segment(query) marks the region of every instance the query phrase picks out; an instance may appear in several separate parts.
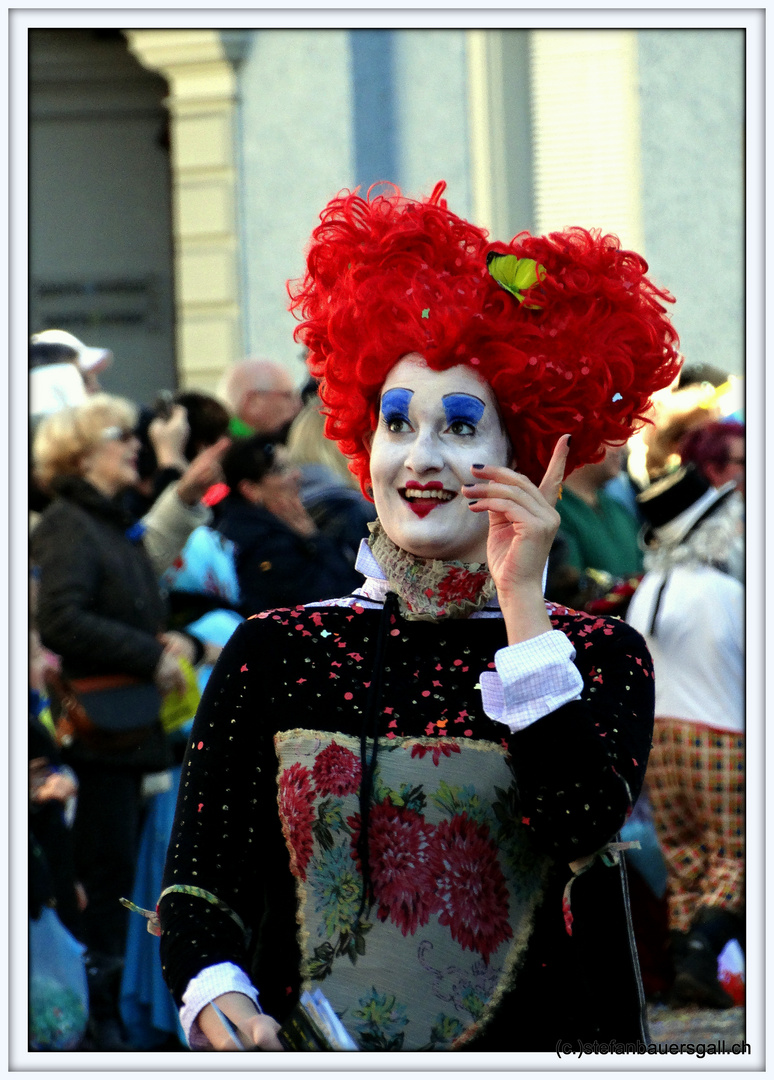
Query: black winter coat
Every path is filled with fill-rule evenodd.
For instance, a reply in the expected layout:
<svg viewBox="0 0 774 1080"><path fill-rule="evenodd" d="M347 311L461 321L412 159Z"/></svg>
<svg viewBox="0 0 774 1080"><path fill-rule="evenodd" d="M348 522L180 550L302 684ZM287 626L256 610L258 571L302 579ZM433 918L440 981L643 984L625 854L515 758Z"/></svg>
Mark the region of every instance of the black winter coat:
<svg viewBox="0 0 774 1080"><path fill-rule="evenodd" d="M308 538L301 537L276 516L261 506L251 504L240 497L231 495L223 504L223 509L217 525L219 531L237 545L236 567L240 588L242 613L248 616L265 609L315 601L332 596L348 594L362 582L362 575L356 573L337 543L321 533Z"/></svg>
<svg viewBox="0 0 774 1080"><path fill-rule="evenodd" d="M133 518L114 500L108 499L82 478L68 477L55 481L56 498L45 511L31 537L31 561L40 568L37 620L43 644L62 657L64 672L71 678L100 674L127 674L151 680L164 648L155 636L165 628L166 604L141 539L132 539Z"/></svg>

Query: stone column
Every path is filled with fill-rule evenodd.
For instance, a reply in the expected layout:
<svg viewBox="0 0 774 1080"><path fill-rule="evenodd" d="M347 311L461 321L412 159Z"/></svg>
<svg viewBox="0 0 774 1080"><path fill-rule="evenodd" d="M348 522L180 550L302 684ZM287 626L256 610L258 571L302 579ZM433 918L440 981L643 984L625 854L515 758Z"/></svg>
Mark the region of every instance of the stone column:
<svg viewBox="0 0 774 1080"><path fill-rule="evenodd" d="M239 184L236 141L237 79L231 52L218 30L150 30L125 29L130 52L146 67L161 74L169 84L167 103L170 119L177 362L181 386L213 390L224 368L231 362L242 358L243 340L237 201Z"/></svg>

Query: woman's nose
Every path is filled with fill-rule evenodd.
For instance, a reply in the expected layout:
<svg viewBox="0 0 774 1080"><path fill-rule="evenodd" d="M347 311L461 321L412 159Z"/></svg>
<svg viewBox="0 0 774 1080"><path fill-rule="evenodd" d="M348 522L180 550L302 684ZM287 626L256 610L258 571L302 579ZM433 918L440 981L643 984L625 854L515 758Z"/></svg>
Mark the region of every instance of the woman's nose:
<svg viewBox="0 0 774 1080"><path fill-rule="evenodd" d="M420 430L412 442L405 460L405 467L415 473L420 474L428 471L441 470L444 463L439 442L434 432Z"/></svg>

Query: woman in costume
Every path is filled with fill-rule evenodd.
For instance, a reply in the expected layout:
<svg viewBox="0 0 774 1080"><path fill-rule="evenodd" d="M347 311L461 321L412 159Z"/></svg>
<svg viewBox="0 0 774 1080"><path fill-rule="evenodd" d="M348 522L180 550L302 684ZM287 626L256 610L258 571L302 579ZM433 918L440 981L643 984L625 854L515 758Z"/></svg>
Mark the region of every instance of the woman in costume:
<svg viewBox="0 0 774 1080"><path fill-rule="evenodd" d="M559 518L554 508L565 472L601 456L603 442L623 441L640 422L653 392L677 373L676 336L663 307L669 296L648 282L644 259L585 229L497 243L447 209L441 182L427 201L406 200L395 188L367 199L346 192L328 204L313 235L304 279L291 287L292 309L327 411L327 436L336 439L375 506L377 521L358 561L366 582L355 596L288 610L262 612L243 623L227 645L204 694L191 736L159 906L162 964L192 1048L235 1049L212 1003L236 1025L244 1045L280 1050L277 1033L304 989L321 988L360 1049L555 1051L557 1041L644 1039L642 1000L616 837L641 788L653 728L652 665L641 638L629 627L561 609L543 600L542 575Z"/></svg>

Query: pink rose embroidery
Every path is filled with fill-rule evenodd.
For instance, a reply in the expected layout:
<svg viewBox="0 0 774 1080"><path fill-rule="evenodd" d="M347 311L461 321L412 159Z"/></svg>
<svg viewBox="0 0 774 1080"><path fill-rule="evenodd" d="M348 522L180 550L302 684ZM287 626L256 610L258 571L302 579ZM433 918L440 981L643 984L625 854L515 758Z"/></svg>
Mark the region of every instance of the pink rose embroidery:
<svg viewBox="0 0 774 1080"><path fill-rule="evenodd" d="M330 795L343 796L357 791L361 776L361 764L355 754L333 741L317 756L313 768L313 777L317 792L323 796Z"/></svg>
<svg viewBox="0 0 774 1080"><path fill-rule="evenodd" d="M460 746L455 742L439 742L431 747L417 743L412 747L411 756L413 758L418 757L422 760L428 752L432 753L433 763L437 767L441 756L450 757L452 753L460 753Z"/></svg>
<svg viewBox="0 0 774 1080"><path fill-rule="evenodd" d="M306 867L312 854L313 846L312 826L315 816L313 804L314 791L309 770L296 762L281 774L279 788L279 810L290 852L290 860L291 872L302 879L306 880Z"/></svg>
<svg viewBox="0 0 774 1080"><path fill-rule="evenodd" d="M486 825L478 824L464 812L436 826L433 839L433 875L439 922L449 928L454 939L467 949L480 953L486 963L501 943L513 937L508 920L508 889L497 858L497 850Z"/></svg>
<svg viewBox="0 0 774 1080"><path fill-rule="evenodd" d="M388 918L401 929L403 935L414 934L419 926L425 925L436 906L433 877L430 866L430 849L434 829L417 812L406 807L395 807L386 798L383 803L372 807L370 817L369 840L369 854L371 878L378 905L378 917L384 922ZM357 848L360 832L360 816L356 815L347 820L353 830L352 841L353 856L358 860Z"/></svg>

